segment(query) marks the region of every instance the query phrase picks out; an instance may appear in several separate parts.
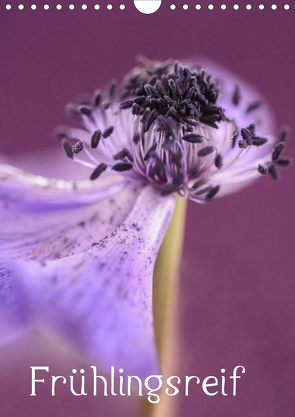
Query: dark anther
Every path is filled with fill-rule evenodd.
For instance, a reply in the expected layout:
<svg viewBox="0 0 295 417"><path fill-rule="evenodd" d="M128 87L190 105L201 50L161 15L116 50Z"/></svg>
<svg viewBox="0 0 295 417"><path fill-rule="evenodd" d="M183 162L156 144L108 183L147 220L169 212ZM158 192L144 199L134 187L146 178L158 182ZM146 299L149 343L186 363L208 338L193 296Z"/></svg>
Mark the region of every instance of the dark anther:
<svg viewBox="0 0 295 417"><path fill-rule="evenodd" d="M127 109L132 107L134 102L132 101L134 100L127 100L129 101L122 102L119 107L120 107L121 110Z"/></svg>
<svg viewBox="0 0 295 417"><path fill-rule="evenodd" d="M102 132L102 137L105 139L109 137L113 132L114 131L114 127L112 126L111 126L104 130L103 134Z"/></svg>
<svg viewBox="0 0 295 417"><path fill-rule="evenodd" d="M204 157L210 154L214 151L214 147L212 146L207 146L202 149L198 151L198 156L200 157Z"/></svg>
<svg viewBox="0 0 295 417"><path fill-rule="evenodd" d="M133 162L133 157L129 151L128 149L124 148L115 155L112 157L116 160L119 160L124 158L127 157L130 162Z"/></svg>
<svg viewBox="0 0 295 417"><path fill-rule="evenodd" d="M265 144L268 140L267 138L257 137L252 137L252 145L257 146L261 146Z"/></svg>
<svg viewBox="0 0 295 417"><path fill-rule="evenodd" d="M247 114L248 113L260 107L263 103L261 100L258 100L254 102L249 104L249 105L246 110Z"/></svg>
<svg viewBox="0 0 295 417"><path fill-rule="evenodd" d="M57 138L58 139L63 139L68 138L68 136L67 132L68 128L65 126L60 126L56 128L55 128L53 132L53 136Z"/></svg>
<svg viewBox="0 0 295 417"><path fill-rule="evenodd" d="M161 192L161 195L164 196L168 195L176 191L181 187L181 183L177 182L173 182L169 184L165 185Z"/></svg>
<svg viewBox="0 0 295 417"><path fill-rule="evenodd" d="M94 149L96 149L98 145L101 138L102 133L100 129L97 129L92 136L91 141L91 147Z"/></svg>
<svg viewBox="0 0 295 417"><path fill-rule="evenodd" d="M226 119L222 109L215 104L218 96L219 90L216 84L211 81L210 77L203 69L195 68L191 71L187 68L184 68L171 62L161 66L144 61L144 70L138 73L132 73L126 80L123 89L125 92L124 97L135 97L131 101L141 107L133 110L133 114L142 114L141 122L147 131L152 125L154 120L160 117L171 118L185 126L188 132L194 126L198 125L200 121L214 128L219 128L217 123ZM128 108L133 107L128 101L121 106ZM149 115L154 109L156 112L152 114L152 121L147 122ZM146 74L150 75L147 82ZM161 130L165 131L164 123Z"/></svg>
<svg viewBox="0 0 295 417"><path fill-rule="evenodd" d="M170 138L171 137L167 137L162 145L163 149L168 150L168 151L171 150L175 143L175 140Z"/></svg>
<svg viewBox="0 0 295 417"><path fill-rule="evenodd" d="M134 99L134 103L138 104L139 105L145 107L147 97L145 96L139 96L141 97L136 97L138 98Z"/></svg>
<svg viewBox="0 0 295 417"><path fill-rule="evenodd" d="M240 93L240 89L239 86L235 85L235 89L232 97L232 103L236 106L238 106L240 102L241 97Z"/></svg>
<svg viewBox="0 0 295 417"><path fill-rule="evenodd" d="M222 162L223 163L221 154L217 154L216 158L215 159L215 165L219 170L222 166Z"/></svg>
<svg viewBox="0 0 295 417"><path fill-rule="evenodd" d="M251 144L251 141L252 137L251 133L248 129L244 128L242 128L241 131L241 135L244 141L245 139L246 141L248 146L252 145Z"/></svg>
<svg viewBox="0 0 295 417"><path fill-rule="evenodd" d="M282 166L286 166L290 165L292 161L288 158L281 158L277 160L276 163L277 165Z"/></svg>
<svg viewBox="0 0 295 417"><path fill-rule="evenodd" d="M152 76L148 81L148 85L149 84L153 86L156 82L158 79L157 75Z"/></svg>
<svg viewBox="0 0 295 417"><path fill-rule="evenodd" d="M272 155L272 161L276 161L279 157L285 145L285 143L283 142L278 142L280 143L276 144L273 150Z"/></svg>
<svg viewBox="0 0 295 417"><path fill-rule="evenodd" d="M104 172L107 168L107 164L103 163L101 163L101 164L97 166L93 172L90 177L90 180L94 180L100 176L102 172Z"/></svg>
<svg viewBox="0 0 295 417"><path fill-rule="evenodd" d="M114 165L113 164L112 170L119 172L127 171L132 169L133 168L133 164L128 162L119 162Z"/></svg>
<svg viewBox="0 0 295 417"><path fill-rule="evenodd" d="M133 103L132 107L132 111L131 109L133 115L137 115L136 116L140 114L141 108L138 104L134 103Z"/></svg>
<svg viewBox="0 0 295 417"><path fill-rule="evenodd" d="M210 192L212 188L211 186L208 186L196 192L195 195L200 195L205 194Z"/></svg>
<svg viewBox="0 0 295 417"><path fill-rule="evenodd" d="M144 86L144 88L147 94L152 97L156 98L160 98L160 95L155 88L151 85L148 84Z"/></svg>
<svg viewBox="0 0 295 417"><path fill-rule="evenodd" d="M195 143L202 143L204 138L201 135L193 133L187 133L181 138L184 140L188 142Z"/></svg>
<svg viewBox="0 0 295 417"><path fill-rule="evenodd" d="M236 144L236 140L238 136L239 132L238 134L238 129L236 125L234 123L235 129L235 130L233 134L232 141L232 148L234 148Z"/></svg>
<svg viewBox="0 0 295 417"><path fill-rule="evenodd" d="M80 113L84 115L89 116L91 115L92 109L91 107L84 106L80 106L79 109Z"/></svg>
<svg viewBox="0 0 295 417"><path fill-rule="evenodd" d="M181 152L175 153L171 151L170 154L171 158L171 162L174 163L180 170L182 167L182 154Z"/></svg>
<svg viewBox="0 0 295 417"><path fill-rule="evenodd" d="M212 188L211 189L207 194L205 198L206 200L210 200L216 195L220 188L220 186L218 185Z"/></svg>
<svg viewBox="0 0 295 417"><path fill-rule="evenodd" d="M248 143L247 141L243 139L244 140L240 140L238 143L239 148L244 149L246 149L248 147Z"/></svg>
<svg viewBox="0 0 295 417"><path fill-rule="evenodd" d="M144 111L141 118L141 122L144 126L147 121L149 117L150 113L150 111L151 111L149 107L147 107Z"/></svg>
<svg viewBox="0 0 295 417"><path fill-rule="evenodd" d="M279 174L275 166L274 165L270 165L268 171L268 172L271 176L273 179L277 180L279 178Z"/></svg>
<svg viewBox="0 0 295 417"><path fill-rule="evenodd" d="M78 154L84 149L84 142L81 140L80 140L74 145L73 145L72 149L73 153Z"/></svg>
<svg viewBox="0 0 295 417"><path fill-rule="evenodd" d="M287 128L286 128L282 129L282 130L279 135L279 142L283 142L285 141L289 131Z"/></svg>
<svg viewBox="0 0 295 417"><path fill-rule="evenodd" d="M144 127L144 132L147 132L157 117L157 115L158 115L156 110L154 110L156 109L152 110L148 117Z"/></svg>
<svg viewBox="0 0 295 417"><path fill-rule="evenodd" d="M109 89L109 96L112 98L114 95L115 90L116 86L116 81L114 80L112 81L111 81Z"/></svg>
<svg viewBox="0 0 295 417"><path fill-rule="evenodd" d="M259 165L257 170L258 170L259 173L263 175L266 175L268 172L268 167L264 165Z"/></svg>
<svg viewBox="0 0 295 417"><path fill-rule="evenodd" d="M257 136L255 134L255 124L253 123L251 124L247 127L247 130L251 133L252 137L253 137Z"/></svg>
<svg viewBox="0 0 295 417"><path fill-rule="evenodd" d="M81 114L79 110L79 106L73 103L68 103L66 106L66 111L70 116L75 118L79 117L80 119L81 115Z"/></svg>
<svg viewBox="0 0 295 417"><path fill-rule="evenodd" d="M156 155L155 150L157 147L157 143L154 143L151 147L146 154L144 158L144 161L146 161L153 156L155 156Z"/></svg>
<svg viewBox="0 0 295 417"><path fill-rule="evenodd" d="M156 157L153 163L149 168L148 172L148 176L150 177L161 174L161 173L165 172L165 166L161 159Z"/></svg>
<svg viewBox="0 0 295 417"><path fill-rule="evenodd" d="M140 141L140 134L138 133L136 133L133 138L134 145L135 143L137 145Z"/></svg>
<svg viewBox="0 0 295 417"><path fill-rule="evenodd" d="M107 99L106 98L102 104L103 106L106 110L109 108L110 104L109 100Z"/></svg>
<svg viewBox="0 0 295 417"><path fill-rule="evenodd" d="M96 107L98 107L101 101L101 92L98 90L94 92L93 101L93 105Z"/></svg>
<svg viewBox="0 0 295 417"><path fill-rule="evenodd" d="M65 151L67 156L71 159L73 159L74 154L73 153L72 148L68 142L64 139L62 141L62 146L64 150Z"/></svg>
<svg viewBox="0 0 295 417"><path fill-rule="evenodd" d="M206 179L203 178L199 180L195 183L193 185L191 188L191 191L194 191L198 188L206 183Z"/></svg>

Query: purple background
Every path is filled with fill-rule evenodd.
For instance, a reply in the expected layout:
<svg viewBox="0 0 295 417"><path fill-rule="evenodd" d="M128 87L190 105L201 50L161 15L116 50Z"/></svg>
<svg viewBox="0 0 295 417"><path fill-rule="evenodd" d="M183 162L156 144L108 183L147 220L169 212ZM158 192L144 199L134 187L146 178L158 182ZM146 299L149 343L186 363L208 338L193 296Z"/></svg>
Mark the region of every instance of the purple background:
<svg viewBox="0 0 295 417"><path fill-rule="evenodd" d="M105 1L98 12L93 9L95 2L88 0L88 10L81 11L82 1L73 1L76 7L74 11L67 10L69 2L59 1L65 7L60 11L55 9L55 2L48 1L51 10L44 11L37 1L37 11L30 10L31 2L24 0L25 10L19 11L15 6L8 12L1 3L0 18L1 152L12 154L43 148L53 143L51 132L54 127L65 122L64 105L81 92L92 93L94 89L105 84L112 78L120 79L134 64L136 54L143 54L151 59L184 58L196 56L206 56L217 61L253 84L268 100L277 118L277 128L287 123L295 133L294 110L295 82L294 28L295 8L285 11L280 1L278 11L271 10L272 1L263 1L266 10L258 10L259 2L250 1L254 8L248 12L245 8L246 1L240 1L240 11L232 10L233 1L225 1L228 7L224 12L220 10L221 1L214 1L215 10L209 11L206 6L209 2L200 1L202 9L197 12L189 1L189 11L182 10L180 1L175 11L169 9L170 2L165 1L158 12L149 16L140 14L129 0L124 11L119 10L120 1L110 1L115 8L108 12ZM231 383L227 387L228 396L207 397L197 385L191 389L189 398L180 393L172 402L178 407L178 415L208 417L293 416L294 410L294 234L294 168L282 170L282 179L277 183L266 177L241 192L203 206L189 202L181 278L179 307L180 339L180 362L177 375L220 376L220 369L225 368L228 377L236 365L243 365L247 371L238 382L237 397L231 397ZM65 389L55 398L41 389L37 398L30 397L30 365L49 365L53 375L69 375L72 369L89 365L61 350L55 351L51 343L25 337L0 350L0 415L6 417L69 416L103 416L107 414L134 417L136 409L132 401L122 397L74 397ZM292 132L286 154L294 157Z"/></svg>

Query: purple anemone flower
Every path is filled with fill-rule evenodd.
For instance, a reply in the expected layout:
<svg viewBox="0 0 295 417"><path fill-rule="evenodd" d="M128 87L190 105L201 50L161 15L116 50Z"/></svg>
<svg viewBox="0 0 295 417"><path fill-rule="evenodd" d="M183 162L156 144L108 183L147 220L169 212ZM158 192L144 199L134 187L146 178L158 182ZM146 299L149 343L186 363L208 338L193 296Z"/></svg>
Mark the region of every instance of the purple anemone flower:
<svg viewBox="0 0 295 417"><path fill-rule="evenodd" d="M204 67L192 63L185 65L171 61L163 63L143 60L142 64L129 73L118 88L113 83L104 91L96 91L92 97L79 104L69 104L67 108L71 115L82 120L84 128L59 128L57 134L68 157L90 168L89 179L82 181L55 180L29 174L5 164L0 165L1 256L0 261L0 334L2 342L9 340L33 325L45 327L92 361L106 369L113 366L144 378L158 372L158 362L154 339L152 307L152 278L155 259L173 212L176 193L199 203L239 190L259 177L269 173L274 179L278 178L278 166L289 165L289 160L280 156L285 144L286 130L282 131L278 138L274 136L273 117L266 103L254 89L224 69L209 63Z"/></svg>

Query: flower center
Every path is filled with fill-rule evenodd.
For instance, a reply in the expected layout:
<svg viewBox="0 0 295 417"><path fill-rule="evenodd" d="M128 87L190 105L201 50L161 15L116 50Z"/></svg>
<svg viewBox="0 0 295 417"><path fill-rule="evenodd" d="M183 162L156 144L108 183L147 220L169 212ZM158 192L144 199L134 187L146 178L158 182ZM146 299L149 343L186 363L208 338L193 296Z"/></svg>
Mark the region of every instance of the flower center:
<svg viewBox="0 0 295 417"><path fill-rule="evenodd" d="M176 122L181 124L188 132L193 132L193 127L203 123L217 129L218 127L217 123L225 119L223 111L221 107L216 105L216 101L218 97L219 90L216 83L211 81L211 75L207 74L205 70L201 68L195 69L192 72L189 68L181 66L178 62L173 64L171 62L162 64L155 64L143 69L136 69L126 80L123 86L123 90L122 97L135 97L121 103L120 109L125 109L132 108L132 114L141 116L141 122L146 133L157 118L160 128L170 134L169 123L165 123L165 119L171 118Z"/></svg>
<svg viewBox="0 0 295 417"><path fill-rule="evenodd" d="M90 179L94 180L107 170L119 172L128 180L147 182L159 189L163 196L175 192L197 201L203 201L213 198L223 184L236 180L229 180L230 175L239 176L245 181L257 175L269 173L276 178L275 164L288 165L277 158L283 148L282 144L277 148L270 162L268 154L271 150L261 152L257 149L268 143L268 137L260 137L256 131L256 123L260 123L259 109L261 102L244 102L239 86L232 86L232 92L224 94L221 102L225 104L226 112L220 105L218 81L212 81L211 76L201 67L195 66L192 70L176 62L156 63L144 59L142 68L137 67L126 76L122 86L117 89L113 83L105 92L96 92L92 98L85 100L79 105L69 105L70 114L81 117L87 131L73 128L60 133L67 156L93 169ZM72 148L66 138L80 139ZM85 153L92 162L86 161L76 156ZM97 150L97 158L87 149ZM231 119L227 116L230 108Z"/></svg>

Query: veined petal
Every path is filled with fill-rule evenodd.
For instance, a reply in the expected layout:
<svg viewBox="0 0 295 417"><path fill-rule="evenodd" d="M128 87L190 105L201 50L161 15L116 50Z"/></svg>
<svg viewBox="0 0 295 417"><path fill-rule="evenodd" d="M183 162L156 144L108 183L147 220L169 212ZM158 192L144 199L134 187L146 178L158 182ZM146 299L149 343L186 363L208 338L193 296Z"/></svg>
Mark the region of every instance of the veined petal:
<svg viewBox="0 0 295 417"><path fill-rule="evenodd" d="M74 183L70 181L51 180L41 177L27 174L6 165L0 173L0 211L2 222L0 241L1 259L8 258L18 258L39 260L54 259L75 254L90 248L93 243L98 241L115 229L126 217L129 213L139 192L139 185L113 182L113 177L106 177L98 183L99 187L90 187L82 181Z"/></svg>
<svg viewBox="0 0 295 417"><path fill-rule="evenodd" d="M21 283L16 280L8 269L7 264L0 259L0 344L8 342L23 332L30 325L28 305Z"/></svg>
<svg viewBox="0 0 295 417"><path fill-rule="evenodd" d="M117 192L125 186L127 182L122 180L122 177L115 175L110 175L106 176L98 183L94 184L88 180L86 181L70 181L51 179L40 176L27 173L10 165L4 164L0 164L0 200L9 204L10 209L25 211L45 211L58 208L68 208L81 206L91 204L101 200Z"/></svg>
<svg viewBox="0 0 295 417"><path fill-rule="evenodd" d="M0 246L1 253L0 258L0 341L5 342L25 329L30 323L28 304L20 283L16 281L11 269L11 259L27 259L43 261L68 256L89 249L93 243L98 241L116 228L126 217L129 213L139 192L139 186L114 182L115 177L106 177L93 188L82 182L51 180L43 177L31 175L7 165L0 165L0 211L1 223Z"/></svg>
<svg viewBox="0 0 295 417"><path fill-rule="evenodd" d="M152 303L152 275L156 255L169 223L174 207L174 196L163 197L150 186L143 187L131 211L123 223L110 234L95 244L91 249L76 255L57 260L42 262L31 261L19 263L15 268L16 275L22 279L35 317L65 339L80 352L107 369L111 366L122 368L130 375L134 374L143 378L157 372L158 365L153 332Z"/></svg>

